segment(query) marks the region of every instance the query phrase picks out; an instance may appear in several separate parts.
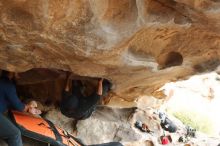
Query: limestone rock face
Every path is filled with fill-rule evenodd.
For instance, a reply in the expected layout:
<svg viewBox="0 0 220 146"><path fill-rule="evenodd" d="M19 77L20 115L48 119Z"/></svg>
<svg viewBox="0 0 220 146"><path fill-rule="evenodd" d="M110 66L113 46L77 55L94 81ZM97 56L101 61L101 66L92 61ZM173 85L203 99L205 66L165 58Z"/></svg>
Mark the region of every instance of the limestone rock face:
<svg viewBox="0 0 220 146"><path fill-rule="evenodd" d="M119 97L131 101L138 96L146 94L150 94L160 98L164 96L161 92L153 92L166 82L177 80L196 73L214 69L219 63L219 45L220 47L219 34L219 10L220 2L216 0L117 0L32 0L0 0L0 68L12 71L22 72L34 68L43 68L67 70L82 76L99 77L106 77L114 83L114 87L115 97Z"/></svg>
<svg viewBox="0 0 220 146"><path fill-rule="evenodd" d="M85 142L85 144L91 144L98 143L98 144L110 142L115 141L124 141L129 142L138 141L141 137L142 136L134 131L136 130L131 129L131 125L129 121L128 120L133 114L135 110L134 108L120 109L115 109L104 107L99 107L93 115L93 116L88 119L79 121L77 124L77 136Z"/></svg>

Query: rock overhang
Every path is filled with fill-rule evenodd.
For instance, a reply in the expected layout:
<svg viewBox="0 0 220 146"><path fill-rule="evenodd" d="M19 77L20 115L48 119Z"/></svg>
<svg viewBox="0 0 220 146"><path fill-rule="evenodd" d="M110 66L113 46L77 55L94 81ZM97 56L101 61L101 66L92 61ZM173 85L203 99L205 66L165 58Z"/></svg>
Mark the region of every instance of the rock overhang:
<svg viewBox="0 0 220 146"><path fill-rule="evenodd" d="M13 71L22 72L35 68L43 68L70 71L80 76L103 77L111 80L114 84L115 97L123 98L128 101L132 101L136 98L142 95L153 95L159 98L164 98L164 94L155 91L161 87L164 83L181 79L194 74L215 69L219 63L219 32L218 7L220 3L214 0L206 1L195 0L191 1L187 0L182 1L176 0L124 0L120 1L114 0L67 0L61 1L57 0L51 1L17 0L1 1L0 2L1 11L0 24L0 68Z"/></svg>

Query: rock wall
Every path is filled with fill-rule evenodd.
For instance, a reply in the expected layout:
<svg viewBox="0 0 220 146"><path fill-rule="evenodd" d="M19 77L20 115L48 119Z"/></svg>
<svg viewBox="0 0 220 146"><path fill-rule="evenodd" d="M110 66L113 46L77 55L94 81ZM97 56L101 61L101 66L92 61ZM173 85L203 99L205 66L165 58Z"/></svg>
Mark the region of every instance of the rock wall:
<svg viewBox="0 0 220 146"><path fill-rule="evenodd" d="M155 91L168 81L178 80L190 75L215 69L219 62L219 30L219 11L220 2L215 0L119 0L38 0L0 0L0 68L8 70L22 72L34 68L43 68L67 70L82 76L99 77L106 77L114 83L114 93L116 98L122 98L128 101L132 101L140 95L150 94L162 99L164 97L163 93Z"/></svg>
<svg viewBox="0 0 220 146"><path fill-rule="evenodd" d="M88 145L95 144L99 144L111 142L121 142L125 146L152 146L158 144L158 138L157 136L162 134L162 131L160 127L158 118L154 115L152 115L153 110L151 109L144 111L137 108L114 108L103 106L98 106L96 111L92 115L91 117L85 120L78 120L76 127L77 132L75 134L77 138L81 139L84 144ZM69 133L73 133L73 123L72 125L73 120L61 115L59 110L52 109L44 116L64 129L67 129ZM150 134L144 133L134 127L134 124L137 120L146 122L148 126L155 134Z"/></svg>

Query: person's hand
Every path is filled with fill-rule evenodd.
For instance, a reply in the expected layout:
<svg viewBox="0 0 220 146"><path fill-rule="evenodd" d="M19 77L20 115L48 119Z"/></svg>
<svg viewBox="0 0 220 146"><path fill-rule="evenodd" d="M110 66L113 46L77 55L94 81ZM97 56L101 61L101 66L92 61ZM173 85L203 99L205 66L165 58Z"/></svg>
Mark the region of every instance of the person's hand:
<svg viewBox="0 0 220 146"><path fill-rule="evenodd" d="M42 112L38 109L37 108L37 102L35 101L30 101L27 105L27 112L32 114L35 115L40 115Z"/></svg>
<svg viewBox="0 0 220 146"><path fill-rule="evenodd" d="M37 108L37 102L33 100L34 101L31 101L27 104L29 108Z"/></svg>
<svg viewBox="0 0 220 146"><path fill-rule="evenodd" d="M42 113L41 110L34 108L29 108L28 112L34 115L40 115Z"/></svg>

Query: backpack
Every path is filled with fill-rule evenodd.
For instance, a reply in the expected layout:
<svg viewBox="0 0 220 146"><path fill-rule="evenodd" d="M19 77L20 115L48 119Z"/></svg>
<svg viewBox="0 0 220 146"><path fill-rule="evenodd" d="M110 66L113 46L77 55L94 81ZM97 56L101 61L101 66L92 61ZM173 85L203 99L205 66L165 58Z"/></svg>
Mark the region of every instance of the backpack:
<svg viewBox="0 0 220 146"><path fill-rule="evenodd" d="M10 116L11 121L20 129L22 135L29 138L46 143L50 144L54 146L84 146L86 145L82 144L80 140L74 137L62 129L56 126L50 121L49 120L38 117L31 116L24 113L15 111L11 111L9 116Z"/></svg>
<svg viewBox="0 0 220 146"><path fill-rule="evenodd" d="M169 131L171 133L175 133L177 131L177 127L171 120L166 117L164 121L160 123L161 126L165 131Z"/></svg>

